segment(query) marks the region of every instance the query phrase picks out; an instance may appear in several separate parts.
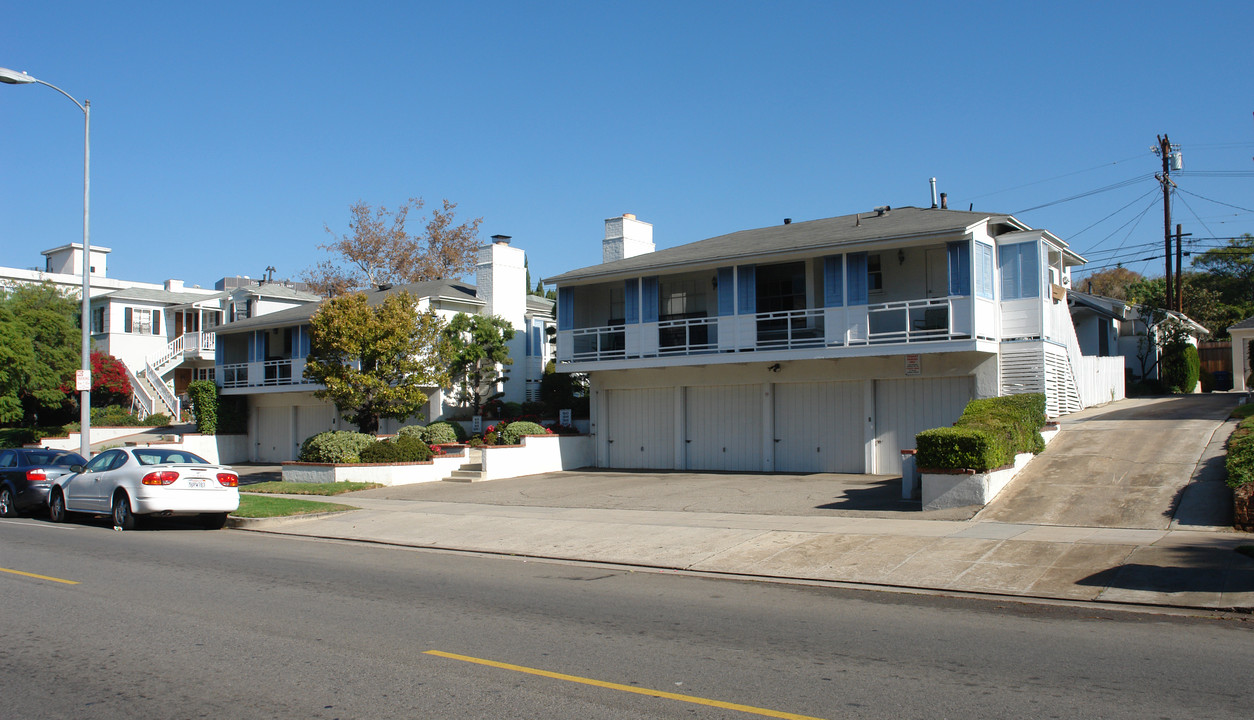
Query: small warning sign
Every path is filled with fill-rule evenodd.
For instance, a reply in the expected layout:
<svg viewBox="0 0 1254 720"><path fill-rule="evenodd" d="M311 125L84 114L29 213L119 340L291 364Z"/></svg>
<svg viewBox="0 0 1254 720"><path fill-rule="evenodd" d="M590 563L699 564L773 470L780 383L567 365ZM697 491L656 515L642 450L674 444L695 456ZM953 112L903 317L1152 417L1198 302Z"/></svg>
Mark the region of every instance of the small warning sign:
<svg viewBox="0 0 1254 720"><path fill-rule="evenodd" d="M89 370L78 369L75 374L75 390L79 392L84 391L90 391L91 387L91 374Z"/></svg>
<svg viewBox="0 0 1254 720"><path fill-rule="evenodd" d="M907 354L905 357L905 376L916 376L921 375L921 354Z"/></svg>

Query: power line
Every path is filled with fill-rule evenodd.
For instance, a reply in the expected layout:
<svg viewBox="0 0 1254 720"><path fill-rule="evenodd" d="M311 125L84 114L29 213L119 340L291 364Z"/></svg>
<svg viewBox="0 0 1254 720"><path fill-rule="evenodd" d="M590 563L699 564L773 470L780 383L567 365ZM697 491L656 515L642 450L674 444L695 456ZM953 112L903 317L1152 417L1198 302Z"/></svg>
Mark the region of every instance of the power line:
<svg viewBox="0 0 1254 720"><path fill-rule="evenodd" d="M1088 191L1047 203L1014 212L1012 214L1017 215L1086 197L1132 185L1154 177L1154 173L1149 173L1103 187Z"/></svg>
<svg viewBox="0 0 1254 720"><path fill-rule="evenodd" d="M1182 188L1176 188L1181 192L1185 193L1216 204L1222 205L1243 211L1249 213L1254 213L1254 210L1234 205L1202 196L1192 192L1185 190Z"/></svg>
<svg viewBox="0 0 1254 720"><path fill-rule="evenodd" d="M1133 157L1108 163L1082 170L1075 171L1054 177L1027 183L987 193L981 195L973 196L971 200L987 197L1052 181L1104 168L1143 157L1143 152Z"/></svg>

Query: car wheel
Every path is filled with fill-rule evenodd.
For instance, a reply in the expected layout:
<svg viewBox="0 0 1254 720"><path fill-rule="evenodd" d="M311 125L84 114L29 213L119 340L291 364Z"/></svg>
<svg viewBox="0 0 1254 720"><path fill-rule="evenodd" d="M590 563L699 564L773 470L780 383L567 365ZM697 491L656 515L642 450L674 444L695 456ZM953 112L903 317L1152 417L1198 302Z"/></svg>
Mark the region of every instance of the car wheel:
<svg viewBox="0 0 1254 720"><path fill-rule="evenodd" d="M66 509L64 497L59 489L53 491L49 501L49 514L51 522L60 523L66 522L68 518L68 512Z"/></svg>
<svg viewBox="0 0 1254 720"><path fill-rule="evenodd" d="M115 497L112 509L112 518L114 527L129 531L135 529L137 525L137 518L131 511L128 498L125 493L120 493Z"/></svg>
<svg viewBox="0 0 1254 720"><path fill-rule="evenodd" d="M0 487L0 517L8 518L17 516L14 495L11 488L7 486Z"/></svg>
<svg viewBox="0 0 1254 720"><path fill-rule="evenodd" d="M215 530L223 528L227 522L228 513L223 512L221 513L210 513L202 514L199 519L202 527L209 530Z"/></svg>

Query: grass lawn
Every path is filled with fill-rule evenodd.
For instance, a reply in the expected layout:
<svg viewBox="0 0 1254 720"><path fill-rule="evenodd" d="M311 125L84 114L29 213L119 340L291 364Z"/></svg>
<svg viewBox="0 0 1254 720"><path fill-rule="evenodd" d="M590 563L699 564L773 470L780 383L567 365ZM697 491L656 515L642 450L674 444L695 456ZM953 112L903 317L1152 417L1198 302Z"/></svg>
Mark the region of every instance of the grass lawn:
<svg viewBox="0 0 1254 720"><path fill-rule="evenodd" d="M1254 414L1254 403L1246 403L1236 407L1231 416L1234 418L1242 419L1247 418Z"/></svg>
<svg viewBox="0 0 1254 720"><path fill-rule="evenodd" d="M239 489L241 493L284 494L313 495L328 496L372 488L383 487L383 485L376 483L351 482L315 483L273 481L244 486L242 484Z"/></svg>
<svg viewBox="0 0 1254 720"><path fill-rule="evenodd" d="M356 508L340 504L285 498L276 498L260 496L250 496L241 494L239 509L230 514L236 517L251 518L281 517L306 514L351 510Z"/></svg>

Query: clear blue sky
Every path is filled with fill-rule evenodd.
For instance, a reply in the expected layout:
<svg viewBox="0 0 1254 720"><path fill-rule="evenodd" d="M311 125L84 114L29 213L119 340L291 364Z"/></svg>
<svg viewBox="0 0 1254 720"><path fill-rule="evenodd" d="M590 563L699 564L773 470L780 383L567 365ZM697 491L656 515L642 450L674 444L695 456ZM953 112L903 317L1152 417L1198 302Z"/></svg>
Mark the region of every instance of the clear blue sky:
<svg viewBox="0 0 1254 720"><path fill-rule="evenodd" d="M1249 58L1254 3L1066 2L1047 3L621 2L75 2L8 2L0 28L0 66L28 72L92 103L92 241L112 248L110 276L140 280L178 279L207 286L222 276L278 269L277 277L295 277L321 257L326 225L343 233L353 201L393 207L412 196L456 201L462 217L483 217L481 236L508 234L528 253L533 279L600 262L603 219L629 211L653 225L659 248L760 226L929 202L928 177L935 176L953 208L1012 212L1032 226L1050 229L1102 267L1122 258L1133 269L1161 275L1162 261L1133 261L1161 252L1162 214L1150 149L1161 132L1183 147L1185 167L1174 217L1198 238L1254 232L1254 68ZM48 87L0 86L0 265L41 265L40 250L81 239L82 114ZM1126 187L1026 212L1021 211L1138 177Z"/></svg>

